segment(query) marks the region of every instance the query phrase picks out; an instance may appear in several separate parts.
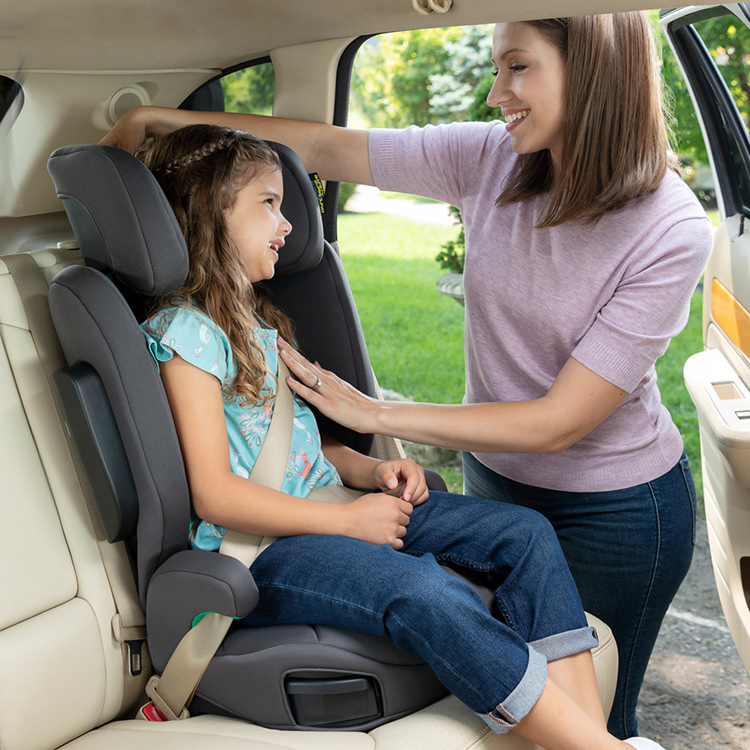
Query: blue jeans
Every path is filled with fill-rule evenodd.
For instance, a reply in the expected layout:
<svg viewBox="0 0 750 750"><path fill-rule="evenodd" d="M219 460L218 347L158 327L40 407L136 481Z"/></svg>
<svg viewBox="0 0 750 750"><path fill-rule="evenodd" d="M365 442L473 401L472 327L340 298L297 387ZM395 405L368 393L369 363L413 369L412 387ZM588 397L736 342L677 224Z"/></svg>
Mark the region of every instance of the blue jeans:
<svg viewBox="0 0 750 750"><path fill-rule="evenodd" d="M610 733L621 739L637 735L636 705L645 672L664 616L690 566L695 538L696 495L688 460L685 454L670 471L653 481L621 490L591 493L576 493L542 489L509 480L486 467L470 454L463 454L465 490L479 496L532 508L546 516L553 525L580 593L585 610L597 616L611 627L619 649L619 670L616 694L608 725Z"/></svg>
<svg viewBox="0 0 750 750"><path fill-rule="evenodd" d="M391 637L397 646L427 662L444 685L499 733L507 731L525 716L537 700L546 682L547 661L578 653L596 646L596 637L587 624L580 599L552 527L543 517L525 508L433 491L427 501L414 509L401 552L345 536L308 535L278 539L250 566L260 593L258 607L242 622L249 626L302 623L327 625L358 632ZM441 568L442 564L464 573L495 591L497 618L492 615L481 598L470 584Z"/></svg>

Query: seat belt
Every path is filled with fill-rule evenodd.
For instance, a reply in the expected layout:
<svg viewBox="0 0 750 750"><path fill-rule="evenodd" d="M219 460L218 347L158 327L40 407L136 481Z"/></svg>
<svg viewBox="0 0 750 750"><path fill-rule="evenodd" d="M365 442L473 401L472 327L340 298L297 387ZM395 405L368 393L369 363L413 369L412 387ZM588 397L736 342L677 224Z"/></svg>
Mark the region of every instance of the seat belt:
<svg viewBox="0 0 750 750"><path fill-rule="evenodd" d="M119 713L135 707L140 701L144 691L146 678L150 672L150 663L146 647L145 615L140 605L125 545L106 542L94 503L90 487L83 471L77 451L71 442L56 396L56 392L51 379L54 372L67 366L66 360L55 331L48 304L48 286L40 267L28 252L1 256L16 286L27 320L31 337L44 373L78 479L95 535L98 549L114 600L116 612L112 620L113 636L121 644L124 663L123 696Z"/></svg>
<svg viewBox="0 0 750 750"><path fill-rule="evenodd" d="M190 714L187 708L205 671L221 644L234 618L216 613L208 613L182 638L169 660L161 676L153 675L147 684L146 691L152 702L139 711L138 717L153 721L167 721L188 718ZM280 357L276 399L267 435L249 478L253 481L281 491L289 455L293 430L294 402L293 393L286 382L290 372ZM236 558L249 568L254 561L277 537L255 535L227 529L218 552ZM309 498L325 502L346 503L352 501L364 493L336 485L328 485L310 492Z"/></svg>

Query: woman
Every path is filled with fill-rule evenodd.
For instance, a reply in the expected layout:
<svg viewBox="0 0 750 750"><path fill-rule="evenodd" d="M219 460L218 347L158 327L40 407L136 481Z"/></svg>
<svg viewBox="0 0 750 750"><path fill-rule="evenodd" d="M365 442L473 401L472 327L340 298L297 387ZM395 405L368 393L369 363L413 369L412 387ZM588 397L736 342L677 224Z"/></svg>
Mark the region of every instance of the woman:
<svg viewBox="0 0 750 750"><path fill-rule="evenodd" d="M711 249L710 225L687 187L670 168L656 57L647 17L637 13L496 25L491 62L498 73L487 103L500 109L507 123L475 123L396 131L354 131L325 125L243 115L194 113L157 109L136 110L121 121L104 141L132 149L143 139L146 126L158 133L200 120L244 129L294 147L308 169L327 179L357 182L441 199L461 208L466 230L466 394L463 405L375 403L287 350L283 356L300 381L291 386L325 413L351 427L464 451L466 493L527 505L544 513L554 525L586 608L611 625L620 649L618 688L608 727L619 738L636 735L636 700L661 621L691 562L696 497L681 439L659 397L653 364L687 320L689 301Z"/></svg>

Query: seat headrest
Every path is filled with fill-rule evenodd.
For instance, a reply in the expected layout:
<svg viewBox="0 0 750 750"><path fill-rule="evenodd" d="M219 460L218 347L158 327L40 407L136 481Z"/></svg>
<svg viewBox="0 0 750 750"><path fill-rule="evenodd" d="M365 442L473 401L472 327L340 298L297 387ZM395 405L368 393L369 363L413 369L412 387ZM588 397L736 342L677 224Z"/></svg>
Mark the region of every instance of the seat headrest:
<svg viewBox="0 0 750 750"><path fill-rule="evenodd" d="M61 147L49 158L48 167L84 257L91 265L111 272L126 286L144 296L158 296L182 286L188 270L188 256L185 242L169 203L155 178L143 164L130 154L117 148L95 144ZM323 231L319 203L309 178L295 153L284 145L270 143L279 154L282 164L284 191L282 211L293 227L276 266L276 274L294 273L316 267L323 257Z"/></svg>

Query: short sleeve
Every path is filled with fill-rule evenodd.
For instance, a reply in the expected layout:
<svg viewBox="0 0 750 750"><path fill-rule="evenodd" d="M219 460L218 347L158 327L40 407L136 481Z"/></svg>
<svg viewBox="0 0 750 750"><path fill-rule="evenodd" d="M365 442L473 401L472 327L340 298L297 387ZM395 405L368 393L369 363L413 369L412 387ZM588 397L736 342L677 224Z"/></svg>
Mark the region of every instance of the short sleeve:
<svg viewBox="0 0 750 750"><path fill-rule="evenodd" d="M375 129L369 131L368 146L370 166L374 181L379 188L429 197L461 207L464 197L481 192L485 180L499 180L515 164L504 123L496 121L489 123L457 123L434 126L430 125L421 128L414 126L401 130ZM497 197L493 188L491 200ZM486 167L489 163L493 166L489 171Z"/></svg>
<svg viewBox="0 0 750 750"><path fill-rule="evenodd" d="M599 312L591 327L571 354L576 360L608 381L628 392L632 392L667 348L671 339L685 327L689 316L690 302L708 258L712 242L710 222L702 217L682 221L660 238L650 250L639 257L637 264L630 268L610 299Z"/></svg>
<svg viewBox="0 0 750 750"><path fill-rule="evenodd" d="M157 363L168 361L176 354L189 363L214 376L224 385L231 385L236 375L236 371L229 342L224 332L209 318L199 311L189 307L182 308L168 308L160 311L143 323L142 328L152 355Z"/></svg>

